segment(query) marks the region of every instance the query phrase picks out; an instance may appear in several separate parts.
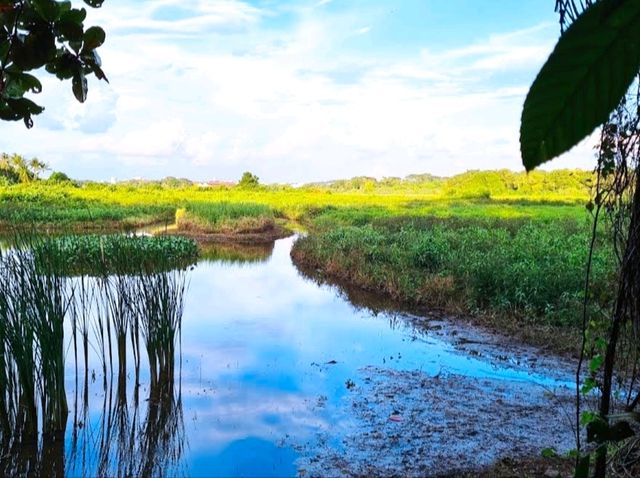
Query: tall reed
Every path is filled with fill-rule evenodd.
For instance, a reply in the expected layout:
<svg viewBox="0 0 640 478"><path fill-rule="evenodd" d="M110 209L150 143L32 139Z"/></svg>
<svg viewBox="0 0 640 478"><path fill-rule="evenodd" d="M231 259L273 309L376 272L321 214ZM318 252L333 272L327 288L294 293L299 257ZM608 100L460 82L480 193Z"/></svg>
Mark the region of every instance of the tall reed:
<svg viewBox="0 0 640 478"><path fill-rule="evenodd" d="M109 239L111 257L96 255L68 257L74 249L69 245L85 243L55 239L19 239L13 248L0 254L0 475L24 474L44 466L62 476L64 469L64 435L69 411L65 386L65 322L70 326L76 375L76 402L89 403L89 363L94 355L101 362L105 397L104 410L108 413L104 418L100 448L105 455L98 459L97 473L107 475L112 467L109 463L109 444L115 439L110 430L117 430L117 441L121 445L126 435L134 441L135 435L127 435L128 420L126 399L127 379L127 339L130 339L135 364L134 413L133 424L137 423L138 392L141 358L141 336L147 352L150 382L148 429L164 436L175 431L177 426L170 408L175 406L174 387L176 352L180 334L187 274L186 268L173 270L177 262L184 264L179 254L164 258L159 254L161 243L151 242L150 256L129 260L132 247L140 253L148 249L143 239L122 237ZM77 444L79 427L89 419L87 407L81 417L75 407L73 443ZM114 409L111 392L114 373L113 358L117 361L117 394ZM133 449L130 443L117 451L124 460L128 455L130 476L134 459L125 452ZM152 445L157 438L147 437L139 446L161 451L165 446ZM84 393L78 397L79 368L82 363L84 371ZM193 249L184 246L183 252L191 258ZM170 242L173 251L184 242ZM95 380L95 371L91 371L91 380ZM149 423L158 421L162 426Z"/></svg>

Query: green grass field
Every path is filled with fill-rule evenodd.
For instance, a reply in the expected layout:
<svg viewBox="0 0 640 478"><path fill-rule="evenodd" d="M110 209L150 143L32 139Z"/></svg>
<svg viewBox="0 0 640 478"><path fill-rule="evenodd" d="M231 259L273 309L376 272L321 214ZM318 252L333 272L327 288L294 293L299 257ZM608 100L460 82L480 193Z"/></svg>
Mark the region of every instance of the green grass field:
<svg viewBox="0 0 640 478"><path fill-rule="evenodd" d="M576 171L540 172L528 175L499 171L473 172L447 179L423 176L377 181L365 177L295 188L287 186L246 188L234 187L204 187L180 183L174 188L161 183L148 183L111 185L92 183L81 185L38 182L0 187L0 225L5 231L12 228L85 231L129 229L151 224L177 224L178 232L242 234L256 232L281 224L301 224L309 233L295 245L293 255L298 263L403 302L473 314L494 314L544 326L574 328L579 321L591 220L588 211L590 173ZM606 305L611 299L608 294L614 262L608 245L600 243L595 255L593 296L599 305Z"/></svg>
<svg viewBox="0 0 640 478"><path fill-rule="evenodd" d="M185 221L210 229L221 227L233 229L232 221L247 217L280 218L312 225L331 224L363 224L374 219L393 216L482 218L491 217L508 219L521 218L554 220L560 218L582 220L585 216L584 204L588 201L590 173L576 171L538 172L528 175L511 173L507 171L468 172L445 180L420 177L401 180L353 180L301 187L279 186L253 188L184 186L180 182L175 188L160 183L130 183L115 185L88 183L78 186L71 183L49 183L44 181L0 187L0 223L3 227L44 225L53 228L130 228L156 223L161 224L174 223L177 210L183 210L182 216Z"/></svg>

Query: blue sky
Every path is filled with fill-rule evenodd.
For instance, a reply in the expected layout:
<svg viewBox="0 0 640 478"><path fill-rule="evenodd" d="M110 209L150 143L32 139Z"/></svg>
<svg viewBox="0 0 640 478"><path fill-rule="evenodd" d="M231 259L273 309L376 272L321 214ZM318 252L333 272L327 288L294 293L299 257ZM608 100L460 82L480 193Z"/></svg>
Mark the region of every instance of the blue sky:
<svg viewBox="0 0 640 478"><path fill-rule="evenodd" d="M29 132L20 124L4 124L0 150L37 157L76 178L95 179L178 176L200 180L237 178L248 169L267 182L299 182L365 175L380 177L426 172L445 176L471 169L520 168L518 134L520 110L527 90L555 43L559 29L553 0L196 0L107 0L101 9L90 11L86 24L100 24L107 32L107 42L100 51L110 84L91 81L88 101L82 105L74 101L69 86L51 78L44 81L44 92L34 99L47 108ZM549 166L591 168L594 162L589 140Z"/></svg>

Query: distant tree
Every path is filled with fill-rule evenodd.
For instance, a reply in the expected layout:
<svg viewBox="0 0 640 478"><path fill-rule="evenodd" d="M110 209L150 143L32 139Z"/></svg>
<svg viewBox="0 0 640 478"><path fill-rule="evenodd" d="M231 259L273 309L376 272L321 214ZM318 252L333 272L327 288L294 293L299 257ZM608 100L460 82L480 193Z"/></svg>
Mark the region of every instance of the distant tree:
<svg viewBox="0 0 640 478"><path fill-rule="evenodd" d="M37 178L44 172L49 169L47 164L41 161L36 158L32 158L32 159L28 161L27 165L33 176L33 177Z"/></svg>
<svg viewBox="0 0 640 478"><path fill-rule="evenodd" d="M193 183L189 179L185 178L178 178L169 176L162 179L159 184L164 187L171 188L190 187Z"/></svg>
<svg viewBox="0 0 640 478"><path fill-rule="evenodd" d="M56 171L51 174L47 180L47 182L54 183L68 183L72 182L71 178L69 178L69 176L63 172L57 171Z"/></svg>
<svg viewBox="0 0 640 478"><path fill-rule="evenodd" d="M244 172L238 184L240 187L247 188L251 188L259 186L259 178L255 175L248 171Z"/></svg>
<svg viewBox="0 0 640 478"><path fill-rule="evenodd" d="M28 160L17 154L10 155L3 152L0 156L0 174L7 179L9 183L28 183L39 179L39 175L48 169L47 164L35 158Z"/></svg>
<svg viewBox="0 0 640 478"><path fill-rule="evenodd" d="M86 8L74 8L71 1L43 0L0 0L0 120L16 121L23 120L28 129L33 126L32 116L40 113L45 109L24 96L28 93L41 93L42 85L38 78L28 72L37 70L49 73L61 80L71 80L73 95L82 103L86 100L88 88L87 76L93 74L99 79L107 81L97 50L105 41L105 31L96 25L85 29L84 23L87 13ZM91 7L99 8L105 0L83 0Z"/></svg>
<svg viewBox="0 0 640 478"><path fill-rule="evenodd" d="M17 173L11 168L5 167L0 161L0 185L4 186L5 185L15 184L20 182L20 179Z"/></svg>

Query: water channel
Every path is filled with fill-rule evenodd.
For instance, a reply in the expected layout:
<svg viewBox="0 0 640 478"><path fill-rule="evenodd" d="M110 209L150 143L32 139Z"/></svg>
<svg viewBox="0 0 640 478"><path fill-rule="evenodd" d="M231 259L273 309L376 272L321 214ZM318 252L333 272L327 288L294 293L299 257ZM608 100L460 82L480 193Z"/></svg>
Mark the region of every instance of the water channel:
<svg viewBox="0 0 640 478"><path fill-rule="evenodd" d="M64 441L56 450L40 451L40 461L49 453L65 458L53 467L66 476L111 476L131 474L198 477L355 475L371 473L419 475L488 464L501 457L535 453L550 445L560 450L571 448L571 433L565 418L570 415L571 365L556 358L539 356L534 349L506 344L487 333L440 317L431 319L371 304L366 297L351 302L348 292L338 286L321 283L297 270L289 255L294 238L286 238L268 247L253 247L245 251L211 248L188 274L175 382L169 396L153 393L143 372L139 389L104 378L98 359L93 358L87 390L77 380L70 344L66 346L66 384L70 414Z"/></svg>

